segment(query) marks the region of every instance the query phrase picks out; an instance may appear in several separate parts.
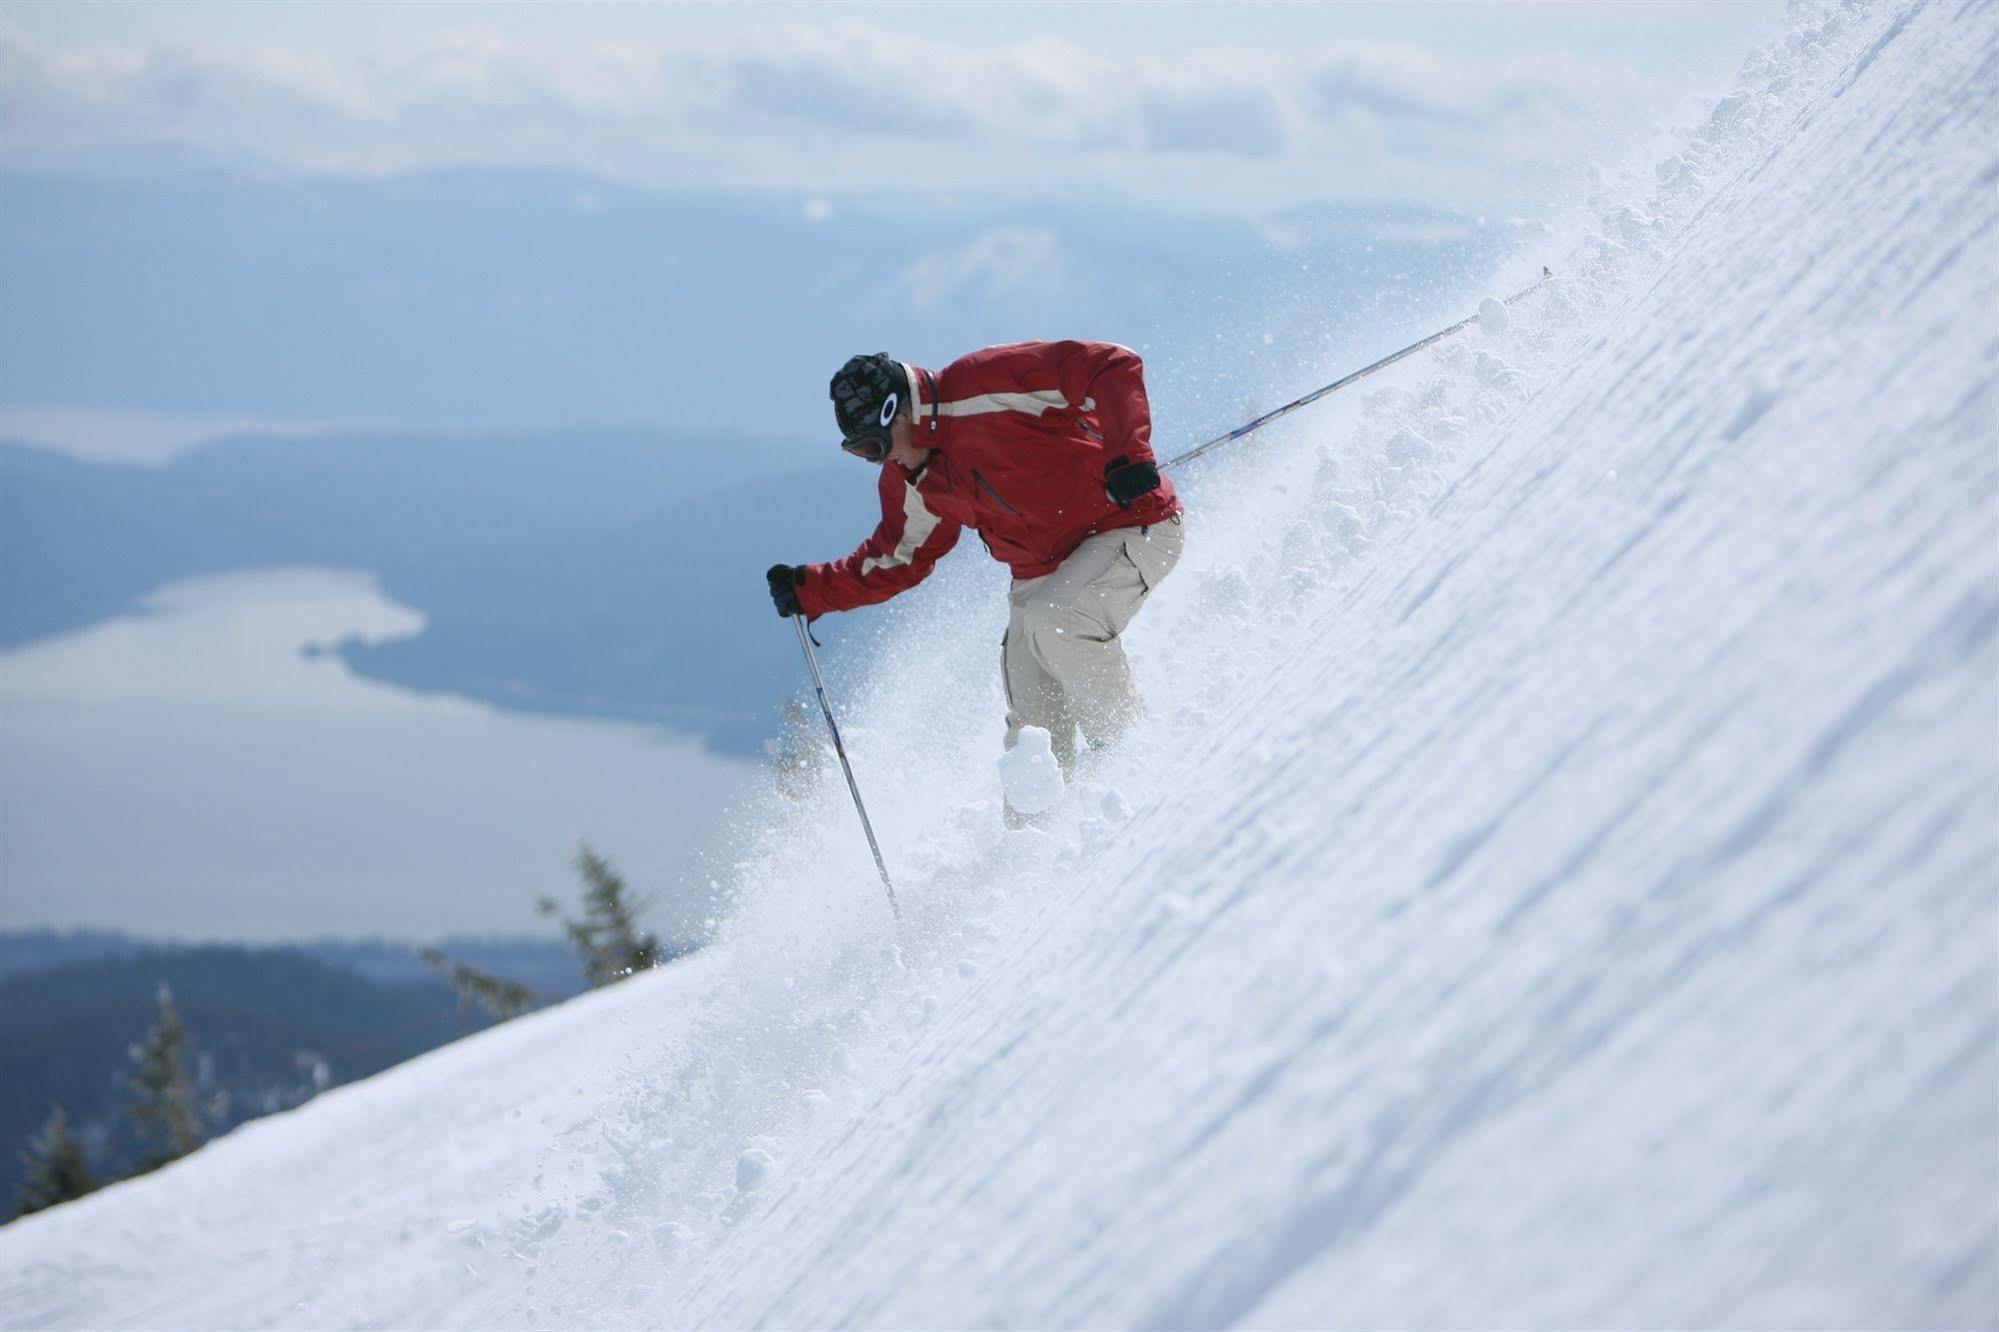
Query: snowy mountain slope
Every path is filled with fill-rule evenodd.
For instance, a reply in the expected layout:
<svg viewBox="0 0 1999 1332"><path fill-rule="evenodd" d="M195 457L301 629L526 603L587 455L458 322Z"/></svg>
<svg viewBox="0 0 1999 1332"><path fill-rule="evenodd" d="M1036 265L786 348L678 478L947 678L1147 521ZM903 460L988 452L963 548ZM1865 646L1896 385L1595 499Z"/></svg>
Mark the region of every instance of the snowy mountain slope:
<svg viewBox="0 0 1999 1332"><path fill-rule="evenodd" d="M1659 172L1656 189L1606 210L1547 292L1415 365L1394 385L1200 466L1186 562L1131 634L1155 720L1083 790L1057 835L997 832L993 763L997 709L995 600L930 594L852 711L850 744L911 921L896 965L875 878L836 772L748 845L724 942L702 959L483 1036L239 1133L159 1175L0 1230L0 1321L12 1325L1941 1325L1999 1322L1999 228L1999 6L1810 7ZM1316 381L1287 367L1265 395Z"/></svg>

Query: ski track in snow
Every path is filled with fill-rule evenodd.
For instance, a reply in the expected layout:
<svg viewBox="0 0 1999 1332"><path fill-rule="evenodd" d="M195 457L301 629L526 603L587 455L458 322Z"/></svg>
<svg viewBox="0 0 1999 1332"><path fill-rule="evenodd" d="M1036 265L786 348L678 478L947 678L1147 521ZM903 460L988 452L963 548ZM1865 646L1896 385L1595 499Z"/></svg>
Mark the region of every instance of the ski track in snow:
<svg viewBox="0 0 1999 1332"><path fill-rule="evenodd" d="M906 614L872 686L846 701L849 745L910 921L897 953L874 869L830 755L815 795L774 815L737 870L738 908L706 955L467 1041L243 1130L158 1174L0 1230L0 1322L10 1326L1990 1326L1999 1321L1999 144L1999 5L1806 6L1641 192L1608 206L1544 291L1410 365L1359 410L1305 418L1195 465L1186 561L1129 635L1155 717L1044 832L998 829L998 600L934 598Z"/></svg>

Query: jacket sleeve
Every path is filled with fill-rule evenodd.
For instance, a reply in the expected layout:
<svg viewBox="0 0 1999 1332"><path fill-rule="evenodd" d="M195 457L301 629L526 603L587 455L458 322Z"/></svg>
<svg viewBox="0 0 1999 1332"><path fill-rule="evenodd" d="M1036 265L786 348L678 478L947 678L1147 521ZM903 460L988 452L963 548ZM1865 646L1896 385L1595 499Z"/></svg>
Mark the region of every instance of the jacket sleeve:
<svg viewBox="0 0 1999 1332"><path fill-rule="evenodd" d="M939 559L954 546L961 532L960 524L931 512L913 479L895 463L883 463L879 490L884 517L872 535L853 554L837 561L806 566L805 581L796 589L800 604L809 617L883 602L923 581Z"/></svg>
<svg viewBox="0 0 1999 1332"><path fill-rule="evenodd" d="M1149 403L1143 379L1143 365L1138 353L1118 344L1072 341L1049 344L1058 357L1059 387L1069 402L1095 417L1107 457L1125 455L1136 461L1153 461Z"/></svg>

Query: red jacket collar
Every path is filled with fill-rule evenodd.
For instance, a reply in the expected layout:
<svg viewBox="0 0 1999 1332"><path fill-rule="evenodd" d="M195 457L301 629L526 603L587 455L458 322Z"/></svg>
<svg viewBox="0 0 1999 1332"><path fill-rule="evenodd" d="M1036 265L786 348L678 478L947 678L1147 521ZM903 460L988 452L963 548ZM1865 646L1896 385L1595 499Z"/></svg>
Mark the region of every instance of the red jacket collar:
<svg viewBox="0 0 1999 1332"><path fill-rule="evenodd" d="M904 362L904 369L910 385L912 401L912 424L916 431L917 441L927 447L936 447L937 441L943 433L941 417L937 406L939 398L936 378L930 371Z"/></svg>

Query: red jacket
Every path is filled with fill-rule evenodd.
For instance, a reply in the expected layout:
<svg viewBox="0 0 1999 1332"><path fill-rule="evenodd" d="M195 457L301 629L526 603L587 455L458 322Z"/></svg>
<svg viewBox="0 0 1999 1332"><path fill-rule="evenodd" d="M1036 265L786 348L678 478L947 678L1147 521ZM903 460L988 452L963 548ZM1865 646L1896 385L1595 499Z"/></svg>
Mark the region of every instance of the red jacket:
<svg viewBox="0 0 1999 1332"><path fill-rule="evenodd" d="M1164 521L1181 511L1170 480L1126 509L1117 508L1104 491L1104 464L1119 456L1151 462L1150 417L1139 355L1116 344L1064 341L997 346L960 358L937 375L909 365L915 443L935 450L915 473L893 462L882 463L879 484L883 518L873 535L844 560L807 566L798 601L809 616L882 602L922 581L968 526L979 532L994 558L1009 565L1018 580L1051 573L1088 535Z"/></svg>

